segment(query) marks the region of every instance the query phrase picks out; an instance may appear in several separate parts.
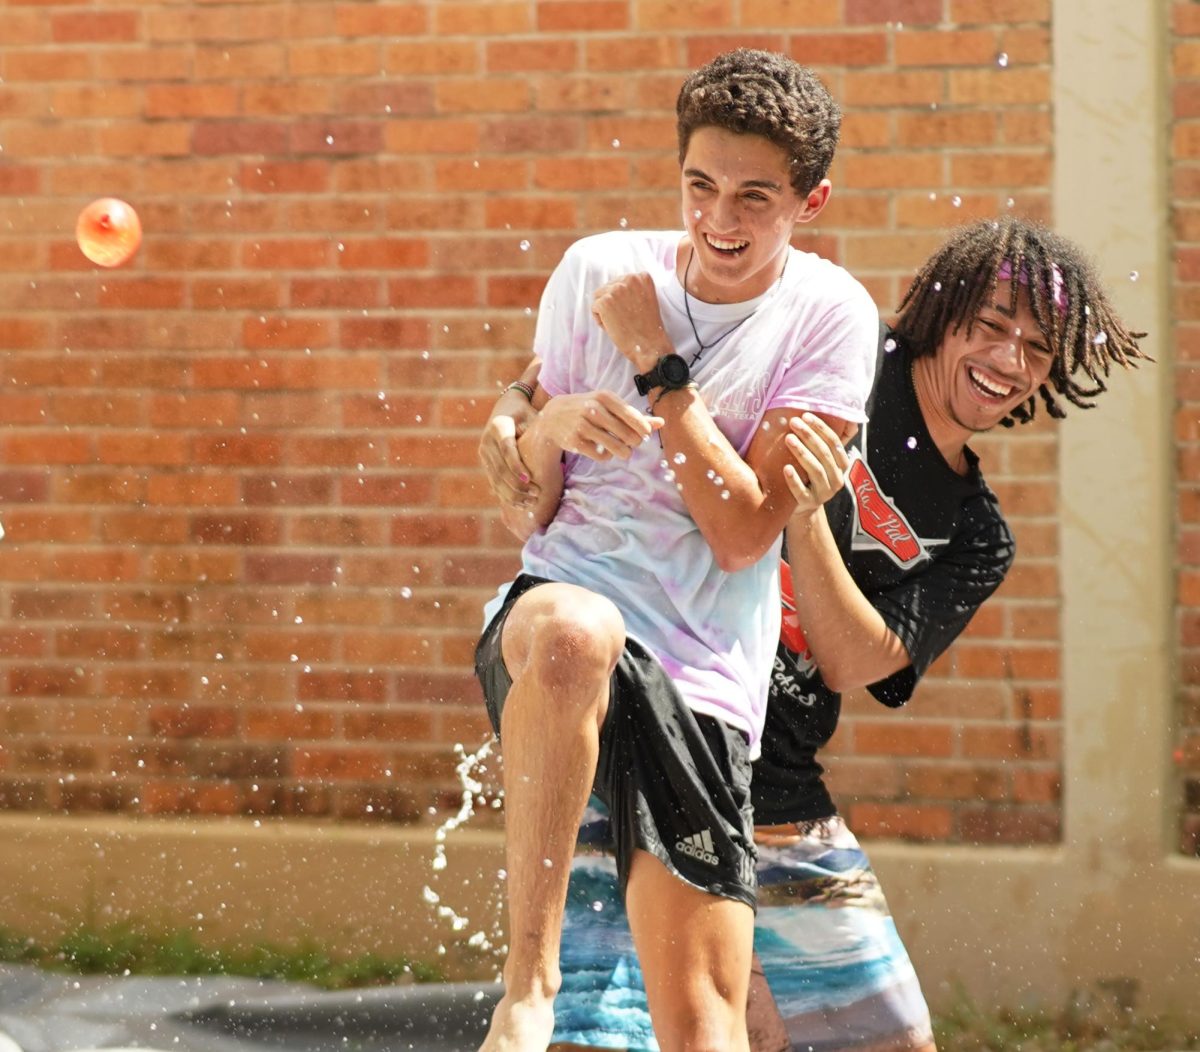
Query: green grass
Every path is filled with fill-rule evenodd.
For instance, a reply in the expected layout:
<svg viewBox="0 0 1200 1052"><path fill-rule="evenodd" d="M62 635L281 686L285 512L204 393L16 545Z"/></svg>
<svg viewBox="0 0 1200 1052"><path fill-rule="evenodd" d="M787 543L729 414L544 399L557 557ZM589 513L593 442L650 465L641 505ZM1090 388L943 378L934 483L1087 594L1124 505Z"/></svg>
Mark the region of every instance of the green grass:
<svg viewBox="0 0 1200 1052"><path fill-rule="evenodd" d="M214 947L202 944L189 932L155 932L124 924L101 928L79 928L49 946L0 929L0 962L31 963L46 968L84 974L163 976L194 975L222 975L304 982L328 989L436 981L444 977L436 967L402 956L363 955L338 958L313 945L234 945Z"/></svg>
<svg viewBox="0 0 1200 1052"><path fill-rule="evenodd" d="M1200 1030L1168 1018L1150 1018L1137 1013L1133 1004L1137 988L1099 986L1095 992L1074 997L1069 1005L1057 1012L984 1009L960 992L951 1006L934 1019L938 1052L1169 1052L1200 1049Z"/></svg>
<svg viewBox="0 0 1200 1052"><path fill-rule="evenodd" d="M0 928L0 962L30 963L49 969L85 974L158 976L223 975L302 982L332 989L438 981L445 978L437 967L402 956L388 957L373 954L338 958L313 945L234 945L214 947L201 944L190 932L157 932L130 925L79 928L48 946ZM1143 1017L1135 1011L1136 987L1128 984L1101 985L1092 993L1077 996L1060 1012L1000 1010L982 1007L960 990L951 1005L934 1019L939 1052L1181 1052L1200 1049L1200 1031L1168 1019Z"/></svg>

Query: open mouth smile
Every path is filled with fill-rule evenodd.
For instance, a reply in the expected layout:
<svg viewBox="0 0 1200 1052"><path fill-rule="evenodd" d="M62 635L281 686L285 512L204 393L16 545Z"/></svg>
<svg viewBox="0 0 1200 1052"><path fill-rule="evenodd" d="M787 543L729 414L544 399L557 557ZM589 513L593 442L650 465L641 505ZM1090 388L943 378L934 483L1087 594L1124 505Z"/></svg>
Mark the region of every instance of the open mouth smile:
<svg viewBox="0 0 1200 1052"><path fill-rule="evenodd" d="M719 254L731 257L735 257L748 247L749 242L745 240L732 240L717 238L712 235L704 234L705 243Z"/></svg>
<svg viewBox="0 0 1200 1052"><path fill-rule="evenodd" d="M973 367L968 365L967 374L974 391L987 401L1000 402L1007 400L1017 391L1016 385L1006 384L990 377Z"/></svg>

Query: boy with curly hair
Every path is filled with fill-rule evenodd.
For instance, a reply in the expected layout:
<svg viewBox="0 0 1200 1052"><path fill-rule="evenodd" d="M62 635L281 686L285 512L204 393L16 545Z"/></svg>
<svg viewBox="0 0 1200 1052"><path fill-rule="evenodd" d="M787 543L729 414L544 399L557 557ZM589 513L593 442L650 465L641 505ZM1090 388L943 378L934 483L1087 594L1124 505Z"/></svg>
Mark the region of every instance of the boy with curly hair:
<svg viewBox="0 0 1200 1052"><path fill-rule="evenodd" d="M875 359L877 313L866 291L840 267L790 246L794 225L815 219L830 196L829 169L841 120L836 105L812 72L780 55L743 49L720 56L685 80L677 104L684 230L663 232L621 231L585 238L571 247L548 281L539 312L534 349L543 364L533 407L543 410L519 438L519 450L537 488L530 505L506 510L505 522L524 539L521 574L488 605L475 665L504 755L510 950L504 968L505 990L482 1048L487 1052L541 1052L553 1031L562 917L577 827L593 787L611 810L617 871L661 1046L679 1052L744 1052L748 1047L745 1014L756 888L748 776L763 725L773 641L779 638L778 580L780 533L797 504L785 480L787 416L806 412L841 436L862 422Z"/></svg>

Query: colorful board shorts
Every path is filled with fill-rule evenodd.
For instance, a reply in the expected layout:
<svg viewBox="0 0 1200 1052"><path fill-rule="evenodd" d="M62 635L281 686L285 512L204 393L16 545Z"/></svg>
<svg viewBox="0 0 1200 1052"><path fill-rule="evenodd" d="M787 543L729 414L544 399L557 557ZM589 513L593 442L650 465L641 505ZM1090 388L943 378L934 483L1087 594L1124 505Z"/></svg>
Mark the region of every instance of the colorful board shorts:
<svg viewBox="0 0 1200 1052"><path fill-rule="evenodd" d="M840 816L798 825L790 835L779 835L780 826L758 836L759 907L755 924L755 949L787 1033L786 1039L753 1044L754 1052L871 1052L919 1047L933 1041L929 1013L916 976L867 857ZM573 862L562 943L563 986L555 1002L555 1042L599 1048L659 1052L611 858L593 845L604 842L605 817L600 806L592 806L585 817L580 850ZM754 1013L763 1007L752 999L750 1033L769 1033L770 1025L755 1025Z"/></svg>

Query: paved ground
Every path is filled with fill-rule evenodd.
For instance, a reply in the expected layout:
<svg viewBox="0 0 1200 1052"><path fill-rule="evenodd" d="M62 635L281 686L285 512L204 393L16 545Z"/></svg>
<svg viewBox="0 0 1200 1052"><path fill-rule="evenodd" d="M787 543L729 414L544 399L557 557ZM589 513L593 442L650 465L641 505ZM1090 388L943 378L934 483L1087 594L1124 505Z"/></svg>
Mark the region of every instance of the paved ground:
<svg viewBox="0 0 1200 1052"><path fill-rule="evenodd" d="M31 966L0 965L0 1052L75 1052L86 1049L153 1048L166 1052L263 1052L274 1048L291 1052L475 1052L499 992L498 984L429 984L330 993L295 984L231 978L132 978L87 977L43 971Z"/></svg>

